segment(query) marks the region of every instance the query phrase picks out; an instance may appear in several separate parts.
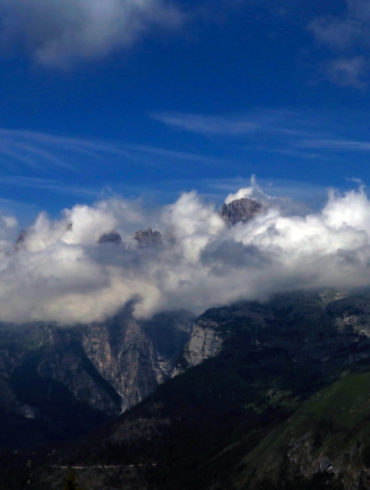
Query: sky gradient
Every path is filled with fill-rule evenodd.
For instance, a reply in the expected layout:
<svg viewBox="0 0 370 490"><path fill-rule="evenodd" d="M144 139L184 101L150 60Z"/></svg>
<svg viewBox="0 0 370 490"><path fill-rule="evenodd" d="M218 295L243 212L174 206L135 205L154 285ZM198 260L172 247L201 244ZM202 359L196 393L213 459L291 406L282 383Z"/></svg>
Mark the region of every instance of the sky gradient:
<svg viewBox="0 0 370 490"><path fill-rule="evenodd" d="M63 208L115 195L164 203L171 202L183 191L197 190L208 198L220 203L227 194L247 185L252 174L256 175L262 187L273 194L285 194L305 201L314 207L322 203L328 186L346 190L359 181L367 185L370 180L369 92L370 8L365 0L317 1L227 1L97 0L19 0L0 0L0 119L0 181L2 189L0 207L7 213L17 214L26 222L42 209L54 216Z"/></svg>

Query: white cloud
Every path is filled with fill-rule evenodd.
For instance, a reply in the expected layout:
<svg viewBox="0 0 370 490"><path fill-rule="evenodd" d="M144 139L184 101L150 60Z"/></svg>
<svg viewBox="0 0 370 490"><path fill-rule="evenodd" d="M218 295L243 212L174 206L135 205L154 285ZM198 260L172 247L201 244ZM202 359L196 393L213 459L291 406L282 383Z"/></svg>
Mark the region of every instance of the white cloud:
<svg viewBox="0 0 370 490"><path fill-rule="evenodd" d="M365 57L361 56L356 56L352 58L336 59L330 62L327 67L327 74L329 79L336 84L342 86L350 86L361 89L366 88L367 84L366 79L365 80L368 70L368 63Z"/></svg>
<svg viewBox="0 0 370 490"><path fill-rule="evenodd" d="M288 214L280 209L280 201L263 194L254 181L251 187L237 192L234 197L255 195L256 190L264 201L264 210L248 223L227 227L212 204L206 203L194 192L184 194L173 204L149 212L123 199L101 201L92 206L79 205L64 211L59 220L52 220L42 213L15 248L8 231L14 232L16 222L7 216L0 220L0 320L18 322L41 320L71 324L103 320L116 312L130 300L137 300L135 310L137 316L149 316L164 309L185 308L197 314L209 307L243 299L263 299L274 293L297 288L326 287L352 288L370 285L370 202L363 188L342 194L331 191L326 205L318 212L301 215ZM150 248L139 247L133 237L135 230L150 226L162 232L163 246ZM122 243L97 244L99 237L114 230L121 234Z"/></svg>
<svg viewBox="0 0 370 490"><path fill-rule="evenodd" d="M236 137L253 136L254 138L260 134L266 133L287 136L285 137L300 136L306 133L311 124L304 115L289 110L279 109L273 110L257 110L242 114L226 114L218 115L187 113L165 112L152 113L150 116L155 120L168 126L175 129L191 132L207 136L219 136Z"/></svg>
<svg viewBox="0 0 370 490"><path fill-rule="evenodd" d="M241 135L254 132L261 127L261 121L251 118L241 116L229 117L195 114L171 113L158 113L156 114L152 114L152 118L172 127L179 129L207 135Z"/></svg>
<svg viewBox="0 0 370 490"><path fill-rule="evenodd" d="M355 41L361 34L363 29L362 24L357 20L351 18L339 19L328 17L321 17L316 19L315 19L309 24L309 28L313 33L318 41L329 45L336 48L345 49Z"/></svg>
<svg viewBox="0 0 370 490"><path fill-rule="evenodd" d="M202 249L224 229L224 223L221 217L216 213L213 206L203 204L195 192L184 193L177 202L166 209L163 216L163 222L169 224L169 231L177 240L178 246L186 260L190 262L197 262Z"/></svg>
<svg viewBox="0 0 370 490"><path fill-rule="evenodd" d="M250 185L251 186L239 189L236 193L232 193L228 194L224 202L227 204L235 200L245 198L255 199L260 201L265 199L265 195L259 187L257 183L256 179L254 175L252 175Z"/></svg>
<svg viewBox="0 0 370 490"><path fill-rule="evenodd" d="M370 26L370 9L368 0L346 0L346 9L344 13L341 17L335 17L329 16L316 18L308 26L315 36L318 41L325 43L335 48L345 49L356 43L361 42L366 44L370 43L368 38Z"/></svg>
<svg viewBox="0 0 370 490"><path fill-rule="evenodd" d="M17 227L18 223L16 218L7 215L0 212L0 260L5 257L9 253L11 252L12 248L12 240L14 240L15 234L17 231Z"/></svg>
<svg viewBox="0 0 370 490"><path fill-rule="evenodd" d="M333 16L319 17L313 20L308 26L309 30L313 33L317 41L340 53L339 57L330 60L326 66L326 74L329 80L340 86L350 86L361 89L367 86L365 79L368 75L368 62L365 56L364 48L368 50L370 35L370 8L368 0L346 0L345 5L345 10L342 16Z"/></svg>
<svg viewBox="0 0 370 490"><path fill-rule="evenodd" d="M334 150L357 151L366 152L370 151L370 142L366 141L351 140L345 139L313 139L309 140L303 140L296 143L296 146L302 148L312 148Z"/></svg>
<svg viewBox="0 0 370 490"><path fill-rule="evenodd" d="M0 0L1 35L3 47L10 49L16 47L24 49L38 62L45 65L64 66L79 60L89 60L103 57L116 49L129 47L153 28L178 28L185 18L181 12L165 0L16 0Z"/></svg>

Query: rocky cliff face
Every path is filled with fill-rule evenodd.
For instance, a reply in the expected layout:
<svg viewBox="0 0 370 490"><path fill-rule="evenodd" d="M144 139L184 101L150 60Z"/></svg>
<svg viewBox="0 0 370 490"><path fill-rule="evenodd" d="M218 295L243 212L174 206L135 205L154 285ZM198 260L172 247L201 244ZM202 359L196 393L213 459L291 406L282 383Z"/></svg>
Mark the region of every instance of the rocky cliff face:
<svg viewBox="0 0 370 490"><path fill-rule="evenodd" d="M104 323L82 327L66 328L43 324L22 326L4 325L0 328L0 447L11 447L35 445L50 441L61 440L86 432L110 417L118 414L139 402L170 376L176 361L190 334L191 320L186 313L161 314L148 321L135 322L128 308L117 316Z"/></svg>
<svg viewBox="0 0 370 490"><path fill-rule="evenodd" d="M157 315L150 320L137 322L132 316L128 308L118 316L100 325L91 326L83 332L82 345L87 355L97 370L121 398L121 412L136 404L153 391L158 384L162 383L170 377L176 362L190 333L191 323L191 317L185 312Z"/></svg>
<svg viewBox="0 0 370 490"><path fill-rule="evenodd" d="M160 232L155 230L153 231L151 227L150 227L146 230L139 230L135 233L134 238L138 244L139 247L157 247L161 245L162 243L162 236Z"/></svg>
<svg viewBox="0 0 370 490"><path fill-rule="evenodd" d="M263 304L255 303L242 303L230 307L210 309L198 318L193 326L191 336L173 371L174 376L215 356L222 351L224 343L237 334L242 324L248 324L251 345L262 348L284 345L295 361L301 362L309 358L316 359L320 366L327 362L331 364L348 363L370 355L368 347L362 352L362 347L369 344L370 330L370 300L366 297L343 297L344 292L336 291L321 291L317 293L295 293L276 296L271 302ZM271 329L271 324L276 325L276 330Z"/></svg>
<svg viewBox="0 0 370 490"><path fill-rule="evenodd" d="M176 365L172 373L173 377L183 372L188 369L201 363L205 360L218 354L222 347L222 336L217 331L217 323L202 318L194 323L190 339L186 345L183 352Z"/></svg>
<svg viewBox="0 0 370 490"><path fill-rule="evenodd" d="M119 410L120 402L119 397L97 371L89 360L82 348L77 330L65 330L46 325L31 325L27 326L1 326L0 331L0 396L1 400L0 407L0 447L18 447L41 444L53 440L61 440L79 435L105 420Z"/></svg>

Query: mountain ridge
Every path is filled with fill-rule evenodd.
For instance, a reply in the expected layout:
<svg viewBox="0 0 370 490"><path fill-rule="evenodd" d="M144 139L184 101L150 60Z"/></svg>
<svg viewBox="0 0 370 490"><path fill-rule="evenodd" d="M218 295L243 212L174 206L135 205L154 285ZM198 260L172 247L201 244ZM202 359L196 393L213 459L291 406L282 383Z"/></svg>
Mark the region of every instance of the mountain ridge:
<svg viewBox="0 0 370 490"><path fill-rule="evenodd" d="M257 477L248 459L259 446L273 434L280 432L312 398L350 376L370 372L370 321L368 310L370 303L368 297L358 295L332 301L325 295L308 291L276 296L267 303L245 302L209 310L198 319L193 330L212 324L223 342L219 350L177 376L161 385L148 397L112 423L103 427L83 441L45 458L37 468L31 488L42 490L41 482L45 482L45 488L57 488L68 466L74 467L81 485L91 489L98 488L120 489L133 488L166 490L172 488L205 490L227 488L233 489L256 488L273 488L277 481L277 488L358 488L346 484L341 475L327 474L326 458L319 459L319 465L304 473L293 471L284 474L280 465L276 471L283 476L278 480L266 469Z"/></svg>

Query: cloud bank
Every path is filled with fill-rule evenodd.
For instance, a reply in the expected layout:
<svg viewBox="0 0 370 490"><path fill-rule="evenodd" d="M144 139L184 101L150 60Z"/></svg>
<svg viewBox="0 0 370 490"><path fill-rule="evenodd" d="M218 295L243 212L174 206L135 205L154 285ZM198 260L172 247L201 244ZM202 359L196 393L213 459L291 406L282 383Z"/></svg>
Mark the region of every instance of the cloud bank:
<svg viewBox="0 0 370 490"><path fill-rule="evenodd" d="M119 48L127 48L146 34L151 28L175 28L181 25L184 19L183 14L166 0L16 0L0 0L0 37L3 47L7 49L21 48L31 55L34 60L41 64L63 67L79 60L88 60L100 58Z"/></svg>
<svg viewBox="0 0 370 490"><path fill-rule="evenodd" d="M278 200L265 195L254 182L251 188L243 189L227 197L227 201L245 196L258 198L263 204L261 212L248 222L227 226L214 205L204 202L195 192L185 193L174 203L149 212L137 203L121 199L101 201L91 206L79 205L63 211L60 219L53 220L43 213L20 236L16 244L9 237L9 229L14 234L16 219L2 216L0 222L0 320L8 322L49 321L67 324L101 321L114 314L129 301L135 300L135 316L148 317L159 311L184 308L198 314L209 307L224 304L241 299L266 299L270 294L300 288L325 287L345 288L370 286L370 202L363 188L342 194L330 192L327 203L320 212L298 216L281 209ZM134 239L135 230L150 226L162 232L162 244L158 246L144 246ZM100 237L113 231L120 234L121 240L98 243Z"/></svg>

